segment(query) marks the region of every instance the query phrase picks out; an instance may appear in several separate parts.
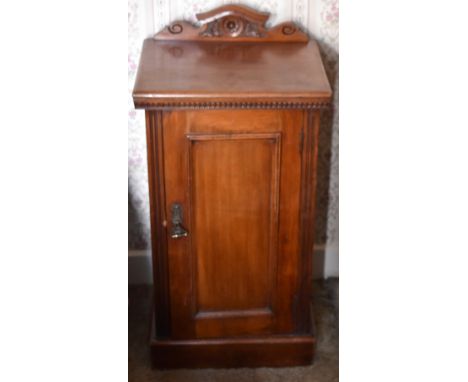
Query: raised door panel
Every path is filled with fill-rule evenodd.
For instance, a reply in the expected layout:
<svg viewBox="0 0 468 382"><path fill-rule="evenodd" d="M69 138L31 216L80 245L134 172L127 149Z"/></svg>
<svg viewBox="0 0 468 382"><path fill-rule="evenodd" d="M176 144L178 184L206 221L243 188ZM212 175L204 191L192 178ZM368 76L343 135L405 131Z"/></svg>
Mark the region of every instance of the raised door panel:
<svg viewBox="0 0 468 382"><path fill-rule="evenodd" d="M273 283L275 279L275 266L278 219L280 133L264 133L220 134L196 134L188 135L189 145L189 163L190 200L192 220L191 250L194 260L194 276L196 318L230 316L256 314L261 311L271 313Z"/></svg>
<svg viewBox="0 0 468 382"><path fill-rule="evenodd" d="M305 120L301 111L180 111L164 113L163 121L164 163L168 242L168 258L172 337L182 339L223 337L294 332L294 311L297 297L299 257L299 215L301 154L301 133ZM183 210L183 225L188 231L188 237L171 238L171 208L174 203L179 203Z"/></svg>

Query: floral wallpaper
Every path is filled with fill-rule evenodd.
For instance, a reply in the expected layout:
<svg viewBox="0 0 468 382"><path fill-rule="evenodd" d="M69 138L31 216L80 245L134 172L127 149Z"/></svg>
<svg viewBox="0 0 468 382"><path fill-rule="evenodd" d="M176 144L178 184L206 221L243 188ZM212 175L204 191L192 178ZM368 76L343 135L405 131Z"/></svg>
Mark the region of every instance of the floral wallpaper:
<svg viewBox="0 0 468 382"><path fill-rule="evenodd" d="M316 244L332 244L338 242L338 218L339 214L338 195L338 148L339 56L338 52L339 46L339 9L338 0L292 0L288 1L268 0L128 0L128 83L129 87L128 104L128 167L129 249L147 249L150 245L149 210L146 155L146 142L144 120L144 111L134 110L131 95L143 39L149 37L147 30L148 17L152 18L155 33L173 20L182 19L194 21L194 13L208 10L223 4L239 3L272 13L269 22L270 26L285 21L294 20L308 30L315 39L319 42L329 80L334 89L333 109L324 113L321 127L318 171Z"/></svg>
<svg viewBox="0 0 468 382"><path fill-rule="evenodd" d="M128 122L128 208L129 212L128 231L129 249L144 249L149 247L150 239L149 202L149 193L147 181L146 143L144 120L144 112L134 109L131 95L135 79L143 39L147 37L144 35L143 26L144 12L143 1L139 0L129 0L128 5Z"/></svg>
<svg viewBox="0 0 468 382"><path fill-rule="evenodd" d="M319 0L319 33L314 37L319 41L327 75L334 92L333 108L329 112L324 112L320 134L320 139L317 192L317 224L316 229L317 241L321 243L338 243L339 198L339 171L338 167L339 141L339 19L338 0Z"/></svg>

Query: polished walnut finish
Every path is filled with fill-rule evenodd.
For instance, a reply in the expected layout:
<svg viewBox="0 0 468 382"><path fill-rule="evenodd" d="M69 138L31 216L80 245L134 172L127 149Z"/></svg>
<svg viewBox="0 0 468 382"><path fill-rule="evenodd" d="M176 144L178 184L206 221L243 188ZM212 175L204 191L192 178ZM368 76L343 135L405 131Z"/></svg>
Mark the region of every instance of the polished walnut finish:
<svg viewBox="0 0 468 382"><path fill-rule="evenodd" d="M281 33L291 37L273 39L267 36L261 37L245 37L233 35L207 36L205 29L192 27L193 31L189 33L182 22L176 22L151 39L147 39L144 44L134 90L134 100L136 107L161 110L178 108L211 109L227 108L280 109L319 109L324 107L330 102L331 90L321 60L317 42L311 40L292 23L281 24ZM256 22L250 10L239 12L239 6L231 5L218 8L215 13L209 12L198 16L201 20L223 23L233 17L247 24L255 22L260 31L266 19L263 13L258 14Z"/></svg>
<svg viewBox="0 0 468 382"><path fill-rule="evenodd" d="M316 42L312 41L291 22L268 30L264 27L269 15L231 4L197 16L203 25L199 28L178 21L145 42L134 92L135 106L146 110L155 300L151 342L153 365L160 368L182 367L289 366L311 363L315 341L310 306L315 187L320 109L328 105L331 94Z"/></svg>
<svg viewBox="0 0 468 382"><path fill-rule="evenodd" d="M173 42L148 39L144 44L134 90L134 101L136 106L147 109L200 108L205 109L234 108L276 108L299 108L316 109L326 106L330 99L331 92L320 57L318 46L315 41L304 43L241 43L235 42L225 43L203 42L191 43L177 41Z"/></svg>

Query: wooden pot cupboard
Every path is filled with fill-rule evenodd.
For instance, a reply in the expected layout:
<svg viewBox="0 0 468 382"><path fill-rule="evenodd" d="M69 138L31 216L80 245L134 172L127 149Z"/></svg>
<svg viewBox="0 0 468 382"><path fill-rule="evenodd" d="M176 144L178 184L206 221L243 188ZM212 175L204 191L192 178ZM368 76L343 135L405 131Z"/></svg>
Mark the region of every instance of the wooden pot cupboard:
<svg viewBox="0 0 468 382"><path fill-rule="evenodd" d="M173 23L144 43L133 95L135 107L146 110L147 142L154 279L154 309L150 344L153 367L159 368L291 366L310 364L313 359L315 341L310 303L313 244L314 205L320 110L330 103L331 91L322 63L317 43L290 21L269 29L265 25L269 15L243 6L228 5L197 15L199 27L183 21Z"/></svg>

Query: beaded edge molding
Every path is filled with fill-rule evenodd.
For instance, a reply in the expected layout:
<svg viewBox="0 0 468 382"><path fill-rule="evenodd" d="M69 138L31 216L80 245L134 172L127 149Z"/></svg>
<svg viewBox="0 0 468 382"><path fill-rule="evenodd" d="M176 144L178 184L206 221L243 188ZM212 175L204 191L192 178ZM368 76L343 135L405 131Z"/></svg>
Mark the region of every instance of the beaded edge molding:
<svg viewBox="0 0 468 382"><path fill-rule="evenodd" d="M211 102L152 102L147 100L143 101L136 99L134 101L136 108L153 109L235 109L327 109L331 107L331 101L306 102L290 102L286 101L258 102L219 102L215 101Z"/></svg>

